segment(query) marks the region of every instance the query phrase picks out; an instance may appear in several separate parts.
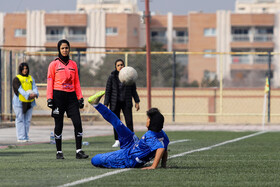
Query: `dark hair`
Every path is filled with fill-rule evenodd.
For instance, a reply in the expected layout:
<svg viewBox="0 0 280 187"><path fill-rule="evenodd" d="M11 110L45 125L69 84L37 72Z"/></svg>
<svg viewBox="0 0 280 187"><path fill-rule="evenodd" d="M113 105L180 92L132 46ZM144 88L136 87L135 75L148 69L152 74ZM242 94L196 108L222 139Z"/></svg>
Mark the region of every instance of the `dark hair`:
<svg viewBox="0 0 280 187"><path fill-rule="evenodd" d="M125 67L125 64L123 60L121 59L117 59L115 62L115 69L116 67L117 62L121 61Z"/></svg>
<svg viewBox="0 0 280 187"><path fill-rule="evenodd" d="M147 115L150 119L150 124L148 128L148 130L150 130L156 132L160 132L162 130L164 122L164 117L157 108L152 108L147 111Z"/></svg>
<svg viewBox="0 0 280 187"><path fill-rule="evenodd" d="M61 43L66 43L69 47L70 50L70 45L69 41L68 41L64 39L63 39L59 41L57 45L58 52L60 53L60 46L63 44Z"/></svg>
<svg viewBox="0 0 280 187"><path fill-rule="evenodd" d="M58 50L59 54L60 55L58 55L61 60L65 63L68 63L69 59L69 55L67 56L63 56L60 51L60 48L63 43L66 43L68 45L69 49L70 52L70 44L67 40L63 39L59 41L57 45Z"/></svg>
<svg viewBox="0 0 280 187"><path fill-rule="evenodd" d="M19 66L19 74L23 76L28 76L29 74L29 67L27 63L26 62L22 62ZM26 66L28 70L26 75L23 75L22 72L25 66Z"/></svg>

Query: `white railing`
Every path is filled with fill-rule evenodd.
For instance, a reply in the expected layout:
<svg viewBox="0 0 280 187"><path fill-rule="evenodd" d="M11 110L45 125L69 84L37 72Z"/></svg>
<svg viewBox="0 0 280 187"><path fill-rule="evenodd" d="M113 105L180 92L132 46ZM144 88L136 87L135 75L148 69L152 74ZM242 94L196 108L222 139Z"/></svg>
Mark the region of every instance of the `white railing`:
<svg viewBox="0 0 280 187"><path fill-rule="evenodd" d="M230 57L232 58L232 64L250 64L250 57L248 56L234 56Z"/></svg>
<svg viewBox="0 0 280 187"><path fill-rule="evenodd" d="M64 35L46 35L46 41L49 42L57 42L63 38L64 38Z"/></svg>
<svg viewBox="0 0 280 187"><path fill-rule="evenodd" d="M253 61L254 64L268 64L268 56L254 56Z"/></svg>
<svg viewBox="0 0 280 187"><path fill-rule="evenodd" d="M248 34L232 34L232 41L242 41L240 42L245 41L250 41L250 38Z"/></svg>
<svg viewBox="0 0 280 187"><path fill-rule="evenodd" d="M167 38L164 36L153 36L152 38L151 36L151 41L156 42L162 43L165 44L167 43Z"/></svg>
<svg viewBox="0 0 280 187"><path fill-rule="evenodd" d="M173 40L174 43L181 43L179 44L184 43L186 43L184 44L188 43L188 37L186 36L176 36L178 37L174 37Z"/></svg>
<svg viewBox="0 0 280 187"><path fill-rule="evenodd" d="M253 35L245 34L232 34L232 41L237 42L244 42L242 41L247 42L268 42L273 41L273 34L257 34Z"/></svg>
<svg viewBox="0 0 280 187"><path fill-rule="evenodd" d="M255 55L247 55L245 56L234 56L230 57L232 58L232 63L235 64L268 64L268 56L264 55L263 56Z"/></svg>
<svg viewBox="0 0 280 187"><path fill-rule="evenodd" d="M86 35L82 34L83 35L46 35L46 41L49 42L56 42L62 39L66 39L70 41L71 42L86 42L87 38Z"/></svg>
<svg viewBox="0 0 280 187"><path fill-rule="evenodd" d="M87 37L85 36L87 35L81 34L79 35L67 35L66 38L68 40L71 42L86 42Z"/></svg>
<svg viewBox="0 0 280 187"><path fill-rule="evenodd" d="M255 35L254 36L254 41L259 42L268 42L273 40L273 34L257 34Z"/></svg>

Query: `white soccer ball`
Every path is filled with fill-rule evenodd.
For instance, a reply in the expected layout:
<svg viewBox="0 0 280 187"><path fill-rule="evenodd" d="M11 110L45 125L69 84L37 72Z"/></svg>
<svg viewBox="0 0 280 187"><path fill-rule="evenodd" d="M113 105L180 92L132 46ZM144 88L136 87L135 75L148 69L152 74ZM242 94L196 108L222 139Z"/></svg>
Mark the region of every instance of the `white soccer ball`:
<svg viewBox="0 0 280 187"><path fill-rule="evenodd" d="M122 68L119 73L119 78L120 82L126 85L131 85L135 82L138 77L137 71L132 67L128 66L123 68Z"/></svg>

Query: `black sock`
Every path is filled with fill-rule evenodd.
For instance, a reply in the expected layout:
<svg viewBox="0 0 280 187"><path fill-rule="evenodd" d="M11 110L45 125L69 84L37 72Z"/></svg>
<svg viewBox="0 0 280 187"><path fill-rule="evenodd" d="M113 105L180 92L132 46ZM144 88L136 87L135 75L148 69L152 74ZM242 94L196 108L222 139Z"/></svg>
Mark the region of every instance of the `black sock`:
<svg viewBox="0 0 280 187"><path fill-rule="evenodd" d="M81 149L82 149L82 137L76 137L78 136L75 137L76 143L76 150Z"/></svg>
<svg viewBox="0 0 280 187"><path fill-rule="evenodd" d="M57 151L61 151L62 149L62 140L60 139L55 139Z"/></svg>

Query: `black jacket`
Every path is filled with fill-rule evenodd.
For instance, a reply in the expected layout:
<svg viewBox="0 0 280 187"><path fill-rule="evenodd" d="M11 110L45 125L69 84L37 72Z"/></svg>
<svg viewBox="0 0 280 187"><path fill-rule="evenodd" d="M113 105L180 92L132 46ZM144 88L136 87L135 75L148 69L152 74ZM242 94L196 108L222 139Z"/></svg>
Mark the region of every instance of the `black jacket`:
<svg viewBox="0 0 280 187"><path fill-rule="evenodd" d="M109 106L111 110L114 110L116 107L118 99L119 83L118 72L117 70L114 70L109 77L107 81L106 87L106 91L105 96L104 105ZM140 102L138 94L136 90L136 85L135 83L132 85L128 86L124 86L124 95L126 106L132 108L133 104L132 103L132 96L134 99L135 103L139 103Z"/></svg>

